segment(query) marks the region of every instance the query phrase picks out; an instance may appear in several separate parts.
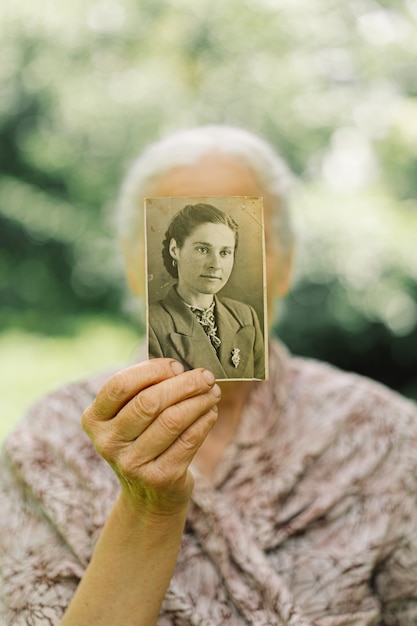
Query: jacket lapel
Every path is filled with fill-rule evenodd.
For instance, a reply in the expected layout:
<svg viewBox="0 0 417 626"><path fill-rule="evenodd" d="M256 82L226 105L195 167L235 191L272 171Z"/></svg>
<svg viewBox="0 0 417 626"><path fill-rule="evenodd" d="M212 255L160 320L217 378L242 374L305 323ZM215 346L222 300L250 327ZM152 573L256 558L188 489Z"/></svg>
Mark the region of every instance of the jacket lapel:
<svg viewBox="0 0 417 626"><path fill-rule="evenodd" d="M215 351L211 346L207 336L205 332L193 313L190 310L181 300L173 288L168 294L165 299L174 324L174 329L169 335L172 343L179 355L181 355L181 360L191 368L200 367L204 367L211 370L216 378L227 378L228 376L219 360Z"/></svg>
<svg viewBox="0 0 417 626"><path fill-rule="evenodd" d="M254 327L251 325L242 326L227 307L220 301L216 297L216 305L218 325L218 332L222 342L219 351L219 357L228 378L244 378L248 377L247 368L253 366L252 359L252 355L254 339Z"/></svg>

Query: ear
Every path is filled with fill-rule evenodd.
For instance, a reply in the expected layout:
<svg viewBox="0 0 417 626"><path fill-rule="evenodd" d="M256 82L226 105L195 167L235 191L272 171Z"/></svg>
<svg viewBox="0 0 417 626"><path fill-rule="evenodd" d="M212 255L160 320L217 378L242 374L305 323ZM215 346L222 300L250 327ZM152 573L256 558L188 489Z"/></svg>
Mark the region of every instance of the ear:
<svg viewBox="0 0 417 626"><path fill-rule="evenodd" d="M129 287L133 294L139 296L145 296L145 267L144 252L139 245L134 250L129 244L122 243L122 247L125 263L126 279Z"/></svg>
<svg viewBox="0 0 417 626"><path fill-rule="evenodd" d="M277 313L276 307L282 298L286 296L290 288L293 264L294 250L292 249L284 254L281 251L274 254L272 259L270 258L266 265L267 266L268 298L268 308L269 324L271 325L276 317Z"/></svg>
<svg viewBox="0 0 417 626"><path fill-rule="evenodd" d="M179 249L179 248L175 239L173 238L172 238L169 245L169 252L172 258L176 260L178 259Z"/></svg>
<svg viewBox="0 0 417 626"><path fill-rule="evenodd" d="M286 296L290 288L292 276L294 257L294 246L292 246L290 250L285 253L282 264L282 267L279 279L277 293L278 297L282 298L282 297Z"/></svg>

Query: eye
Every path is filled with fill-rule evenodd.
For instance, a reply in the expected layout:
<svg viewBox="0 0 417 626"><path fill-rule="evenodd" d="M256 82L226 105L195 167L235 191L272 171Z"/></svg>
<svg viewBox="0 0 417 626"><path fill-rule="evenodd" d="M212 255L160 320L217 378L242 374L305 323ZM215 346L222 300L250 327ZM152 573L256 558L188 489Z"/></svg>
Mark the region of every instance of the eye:
<svg viewBox="0 0 417 626"><path fill-rule="evenodd" d="M221 256L225 257L229 256L233 254L233 250L231 249L225 249L220 252Z"/></svg>
<svg viewBox="0 0 417 626"><path fill-rule="evenodd" d="M205 246L198 246L194 249L200 254L207 254L208 252L208 248Z"/></svg>

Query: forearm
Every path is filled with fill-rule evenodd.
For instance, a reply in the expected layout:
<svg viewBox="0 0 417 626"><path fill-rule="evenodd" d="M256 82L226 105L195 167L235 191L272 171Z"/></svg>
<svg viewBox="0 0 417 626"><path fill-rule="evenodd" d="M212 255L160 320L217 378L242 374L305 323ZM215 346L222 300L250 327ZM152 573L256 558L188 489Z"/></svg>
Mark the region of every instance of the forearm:
<svg viewBox="0 0 417 626"><path fill-rule="evenodd" d="M156 624L162 602L174 570L186 517L186 508L177 514L156 517L140 514L132 510L121 496L115 505L101 534L90 563L69 607L59 626L92 626L99 625L150 626Z"/></svg>

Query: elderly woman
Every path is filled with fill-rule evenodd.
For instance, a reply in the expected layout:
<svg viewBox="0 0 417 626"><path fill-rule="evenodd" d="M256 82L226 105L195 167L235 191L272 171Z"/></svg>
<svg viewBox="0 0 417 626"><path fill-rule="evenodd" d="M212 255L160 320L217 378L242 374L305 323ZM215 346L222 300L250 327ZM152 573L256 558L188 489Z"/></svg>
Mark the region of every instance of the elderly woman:
<svg viewBox="0 0 417 626"><path fill-rule="evenodd" d="M232 272L238 239L238 226L232 218L210 204L200 203L186 206L174 216L168 228L163 245L163 257L165 268L177 282L162 300L150 306L148 326L149 356L154 357L170 357L176 359L188 370L198 366L210 369L217 379L238 378L265 379L265 359L263 337L257 316L253 308L241 302L228 298L219 299L215 295L226 285Z"/></svg>
<svg viewBox="0 0 417 626"><path fill-rule="evenodd" d="M211 371L200 368L187 371L171 357L139 362L107 379L94 379L62 389L36 405L9 439L1 459L0 481L1 531L1 602L3 625L58 624L62 626L241 625L318 626L411 626L417 624L417 413L415 405L374 382L315 361L291 357L278 341L270 341L270 376L268 381L227 381L218 386ZM253 135L236 129L209 127L180 133L152 146L133 168L122 193L123 228L128 274L132 289L142 294L144 278L141 208L143 196L263 195L269 225L267 247L269 303L287 291L291 262L291 235L284 198L286 176L282 164L268 145ZM83 424L92 442L82 433L79 421L84 408Z"/></svg>

